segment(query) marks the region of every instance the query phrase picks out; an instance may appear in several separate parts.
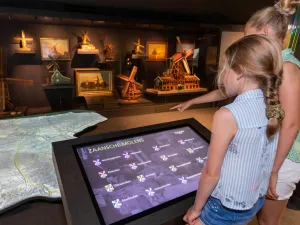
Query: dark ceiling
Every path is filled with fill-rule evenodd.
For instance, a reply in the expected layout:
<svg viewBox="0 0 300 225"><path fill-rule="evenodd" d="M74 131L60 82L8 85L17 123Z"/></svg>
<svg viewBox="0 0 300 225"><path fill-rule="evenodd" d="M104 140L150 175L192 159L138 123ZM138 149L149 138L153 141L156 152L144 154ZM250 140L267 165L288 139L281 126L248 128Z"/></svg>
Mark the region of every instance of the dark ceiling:
<svg viewBox="0 0 300 225"><path fill-rule="evenodd" d="M49 0L29 1L25 0L19 1L9 0L0 0L0 9L2 6L2 12L8 9L17 9L25 12L29 9L41 12L45 10L54 14L57 12L68 14L69 16L88 15L92 17L101 19L101 17L122 20L156 21L157 22L173 23L181 21L186 22L209 24L243 24L248 20L252 13L261 8L273 5L275 0Z"/></svg>

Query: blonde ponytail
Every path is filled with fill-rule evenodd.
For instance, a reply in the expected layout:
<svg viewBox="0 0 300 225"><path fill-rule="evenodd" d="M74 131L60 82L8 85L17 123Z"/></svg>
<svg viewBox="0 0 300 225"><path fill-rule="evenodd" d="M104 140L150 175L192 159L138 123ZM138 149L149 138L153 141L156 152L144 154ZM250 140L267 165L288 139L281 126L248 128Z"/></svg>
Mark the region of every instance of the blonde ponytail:
<svg viewBox="0 0 300 225"><path fill-rule="evenodd" d="M262 31L265 27L269 27L274 31L276 35L279 39L284 40L285 37L288 29L288 16L292 15L295 13L297 5L297 4L292 3L295 1L289 0L281 0L275 4L274 7L268 7L260 10L255 13L248 21L246 25L247 26L253 28L254 28L258 31Z"/></svg>
<svg viewBox="0 0 300 225"><path fill-rule="evenodd" d="M280 0L280 8L284 11L289 15L293 15L296 11L296 9L297 5L295 3L294 5L294 0Z"/></svg>
<svg viewBox="0 0 300 225"><path fill-rule="evenodd" d="M282 73L279 75L272 75L266 76L266 82L265 95L267 108L266 113L266 115L269 120L268 126L266 131L268 139L271 139L276 133L279 129L281 125L281 123L284 118L284 111L280 104L279 99L278 91L282 81Z"/></svg>
<svg viewBox="0 0 300 225"><path fill-rule="evenodd" d="M279 129L284 116L284 112L280 104L278 92L282 81L283 67L283 62L281 54L281 45L275 40L267 38L265 35L248 35L234 43L225 51L225 56L226 62L222 71L218 75L218 85L221 89L224 88L224 75L225 67L229 67L237 73L241 73L241 68L243 68L243 76L248 79L258 83L260 88L264 91L266 106L266 116L269 121L266 132L267 137L270 139L274 136Z"/></svg>

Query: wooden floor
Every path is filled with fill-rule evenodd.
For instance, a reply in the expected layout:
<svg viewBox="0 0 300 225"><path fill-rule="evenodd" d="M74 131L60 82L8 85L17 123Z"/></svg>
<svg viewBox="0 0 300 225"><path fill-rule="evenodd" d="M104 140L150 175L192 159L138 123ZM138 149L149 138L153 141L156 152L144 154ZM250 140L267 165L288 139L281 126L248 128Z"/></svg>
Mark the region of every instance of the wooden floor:
<svg viewBox="0 0 300 225"><path fill-rule="evenodd" d="M299 225L300 223L300 211L293 210L287 209L286 210L282 218L280 225ZM248 225L260 225L257 222L256 218Z"/></svg>

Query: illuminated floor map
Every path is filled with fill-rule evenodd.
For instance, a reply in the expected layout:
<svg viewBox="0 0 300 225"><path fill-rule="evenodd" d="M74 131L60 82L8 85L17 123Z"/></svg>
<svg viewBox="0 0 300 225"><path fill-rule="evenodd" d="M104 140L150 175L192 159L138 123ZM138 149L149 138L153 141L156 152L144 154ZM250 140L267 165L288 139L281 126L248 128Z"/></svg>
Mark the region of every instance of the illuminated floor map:
<svg viewBox="0 0 300 225"><path fill-rule="evenodd" d="M59 114L50 114L45 116L27 117L4 120L0 120L0 212L5 209L27 199L36 197L57 198L61 197L52 160L52 148L51 143L58 141L75 138L73 135L89 127L106 120L106 118L94 112L84 111L79 112L70 112Z"/></svg>

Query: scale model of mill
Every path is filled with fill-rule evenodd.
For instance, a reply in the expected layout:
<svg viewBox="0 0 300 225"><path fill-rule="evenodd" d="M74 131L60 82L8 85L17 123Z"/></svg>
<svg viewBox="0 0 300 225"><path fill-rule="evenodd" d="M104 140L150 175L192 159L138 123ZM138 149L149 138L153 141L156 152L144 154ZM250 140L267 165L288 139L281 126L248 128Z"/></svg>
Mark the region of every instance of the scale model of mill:
<svg viewBox="0 0 300 225"><path fill-rule="evenodd" d="M171 62L168 71L161 75L157 77L154 81L154 89L158 91L163 91L186 90L193 90L200 89L200 80L195 74L191 76L191 71L188 63L187 58L194 54L194 50L190 49L186 50L182 48L182 45L179 37L176 37L179 45L181 48L181 52L176 53L170 58Z"/></svg>
<svg viewBox="0 0 300 225"><path fill-rule="evenodd" d="M138 67L134 66L129 77L121 74L119 75L118 76L118 77L126 82L124 88L123 86L122 94L122 98L124 98L126 100L136 100L141 97L142 94L140 90L138 90L142 88L142 84L139 83L135 81L135 77L137 72L137 68Z"/></svg>

